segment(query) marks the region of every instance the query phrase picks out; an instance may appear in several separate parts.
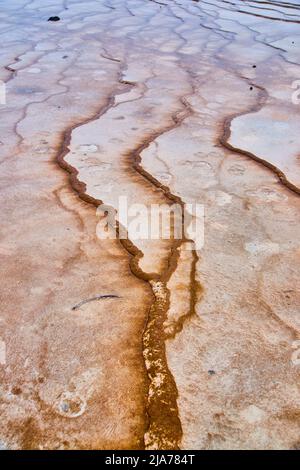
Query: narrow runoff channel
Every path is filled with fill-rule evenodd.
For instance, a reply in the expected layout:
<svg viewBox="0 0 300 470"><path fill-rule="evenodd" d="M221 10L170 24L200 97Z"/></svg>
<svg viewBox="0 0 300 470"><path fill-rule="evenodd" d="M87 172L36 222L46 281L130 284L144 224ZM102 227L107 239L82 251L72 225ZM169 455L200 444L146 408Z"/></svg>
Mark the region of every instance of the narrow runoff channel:
<svg viewBox="0 0 300 470"><path fill-rule="evenodd" d="M175 381L168 367L165 348L165 340L176 335L182 328L185 320L195 314L195 306L201 292L201 286L196 280L196 264L199 259L196 250L192 248L193 240L189 240L183 235L182 239L175 239L173 232L168 250L169 254L160 273L148 273L141 269L139 262L144 256L143 252L128 239L120 239L120 242L130 256L129 260L131 272L139 279L147 282L150 286L153 293L153 301L146 320L143 338L143 354L149 381L149 388L146 408L150 425L145 435L145 449L179 449L182 436L182 430L178 412L177 399L178 393ZM91 118L74 126L66 131L57 157L58 165L68 172L71 185L81 199L97 208L107 202L95 198L87 192L86 184L79 179L78 170L67 161L74 130L93 122L98 122L108 111L116 106L116 96L130 94L131 88L136 86L135 83L123 79L125 64L121 67L119 82L122 86L122 91L108 98L105 106ZM170 304L170 293L167 285L176 269L182 246L189 244L192 260L190 267L190 304L189 311L181 316L172 325L171 330L165 331L164 325L168 318L168 312ZM184 212L184 204L180 197L173 195L168 188L142 168L140 155L156 138L180 125L192 112L186 98L182 97L180 101L181 109L170 117L171 124L160 130L155 134L148 136L140 146L125 156L123 160L129 169L133 168L140 176L163 194L167 205L179 204Z"/></svg>

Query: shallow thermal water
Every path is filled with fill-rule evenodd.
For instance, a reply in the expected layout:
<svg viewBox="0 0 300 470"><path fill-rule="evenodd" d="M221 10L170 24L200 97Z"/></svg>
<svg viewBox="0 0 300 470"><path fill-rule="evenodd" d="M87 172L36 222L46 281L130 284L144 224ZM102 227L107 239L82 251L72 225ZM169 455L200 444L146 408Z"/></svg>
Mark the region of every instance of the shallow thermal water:
<svg viewBox="0 0 300 470"><path fill-rule="evenodd" d="M300 178L300 6L296 1L204 0L0 1L0 87L0 136L2 215L0 247L1 274L0 373L1 448L26 449L299 449L299 370ZM119 214L119 219L130 240L121 241L104 236L98 205L118 209L121 195L129 207L139 202L145 207L178 204L181 208L202 207L192 220L205 221L200 230L205 243L197 245L193 234L183 240L158 237L135 239L133 227ZM58 16L60 21L47 21L52 16Z"/></svg>

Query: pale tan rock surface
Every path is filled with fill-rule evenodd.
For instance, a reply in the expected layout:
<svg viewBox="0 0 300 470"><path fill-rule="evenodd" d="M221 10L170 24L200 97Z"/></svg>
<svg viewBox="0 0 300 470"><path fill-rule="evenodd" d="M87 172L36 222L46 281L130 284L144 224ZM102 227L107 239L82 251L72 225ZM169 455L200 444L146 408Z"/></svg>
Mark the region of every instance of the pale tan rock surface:
<svg viewBox="0 0 300 470"><path fill-rule="evenodd" d="M300 104L295 103L293 83L300 78L300 8L296 2L188 1L109 0L105 1L6 1L0 13L1 54L1 78L6 84L6 104L0 104L2 217L0 246L1 272L0 372L1 376L1 447L21 449L139 449L290 449L299 447L300 415L299 372L300 327L299 312L300 205L299 138ZM116 208L121 195L131 204L203 204L206 218L204 248L195 251L188 240L133 240L129 242L99 239L97 205L102 202ZM57 23L46 21L55 14L61 18Z"/></svg>

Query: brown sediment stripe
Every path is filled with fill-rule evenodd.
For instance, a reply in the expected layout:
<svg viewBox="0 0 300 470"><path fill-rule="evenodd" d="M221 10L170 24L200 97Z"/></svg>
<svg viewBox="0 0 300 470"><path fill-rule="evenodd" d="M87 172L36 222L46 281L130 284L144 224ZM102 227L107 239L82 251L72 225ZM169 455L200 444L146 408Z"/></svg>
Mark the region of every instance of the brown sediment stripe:
<svg viewBox="0 0 300 470"><path fill-rule="evenodd" d="M166 319L170 304L170 294L166 285L177 266L179 255L178 249L182 243L189 240L184 239L180 240L173 240L171 251L166 268L161 275L154 273L146 273L139 267L139 260L143 257L143 253L128 239L120 239L119 241L129 254L130 271L139 279L146 281L150 284L154 295L154 301L151 306L143 335L143 354L149 380L149 388L147 410L149 425L145 437L145 445L150 448L167 449L178 449L182 436L182 430L178 412L177 401L178 394L176 384L167 364L165 345L165 337L163 333L163 325ZM69 147L73 130L98 119L108 111L115 103L116 94L107 99L106 104L90 118L69 128L65 133L62 141L60 150L57 155L57 161L61 168L68 172L71 186L82 200L97 207L102 204L101 200L96 199L86 193L86 185L78 180L78 170L65 161L65 157L69 152ZM173 116L173 123L165 128L160 132L152 135L140 146L134 151L127 155L128 166L135 169L139 174L156 187L162 190L169 201L177 203L184 207L184 203L179 197L172 194L167 186L163 185L150 174L142 168L140 154L146 148L159 136L178 126L192 112L189 106L183 98L181 102L186 112L180 111ZM195 279L196 263L198 259L197 253L193 250L193 264L190 275L191 296L190 307L190 312L182 318L176 331L180 331L186 318L194 314L198 287ZM126 93L133 84L120 79L118 80L127 88L119 93ZM159 289L163 295L158 294ZM120 229L119 223L116 230Z"/></svg>
<svg viewBox="0 0 300 470"><path fill-rule="evenodd" d="M145 362L150 382L148 401L149 427L145 437L145 443L147 448L168 449L178 449L182 438L182 430L178 412L177 399L178 393L175 381L168 367L167 362L165 344L167 337L164 333L163 329L170 306L170 294L167 283L177 267L179 256L179 247L188 240L184 237L180 240L173 239L171 251L166 268L160 276L150 277L141 270L135 260L131 260L134 264L132 268L137 276L149 280L152 286L156 301L151 306L143 337ZM127 155L128 162L133 164L133 168L145 179L163 192L167 199L172 203L178 203L184 210L184 203L180 197L172 194L169 188L162 184L141 166L141 153L156 139L163 134L181 125L184 120L193 113L187 101L182 97L181 102L184 109L172 116L173 123L149 138L133 152ZM200 289L196 279L196 265L198 258L196 251L192 249L193 261L190 276L190 307L189 312L178 320L173 336L181 330L186 319L195 314L195 306L198 293Z"/></svg>
<svg viewBox="0 0 300 470"><path fill-rule="evenodd" d="M176 321L172 323L172 327L169 332L165 332L165 339L174 339L177 334L181 332L186 321L190 318L196 315L196 306L197 302L201 299L203 292L203 286L196 279L196 268L199 257L196 251L192 249L192 254L193 258L191 266L190 275L190 284L189 288L190 294L189 308L187 313L179 317Z"/></svg>
<svg viewBox="0 0 300 470"><path fill-rule="evenodd" d="M125 89L107 98L106 103L102 106L100 110L95 113L89 118L66 129L63 135L59 149L56 156L56 162L61 168L69 174L69 180L71 187L76 193L81 200L97 208L104 202L95 198L86 193L86 185L78 179L78 170L64 160L69 151L69 146L71 142L72 134L73 130L77 128L85 125L98 119L108 111L115 103L115 97L119 94L126 93L130 87L128 83L124 83L121 78L122 76L122 72L120 72L118 82L124 85ZM126 250L129 256L129 261L131 272L136 276L132 266L134 263L134 259L139 259L144 255L128 240L127 247L122 242L122 245ZM148 426L149 417L145 409L145 422L146 420L144 431L145 432ZM145 368L145 376L147 372ZM140 447L143 449L144 445Z"/></svg>
<svg viewBox="0 0 300 470"><path fill-rule="evenodd" d="M284 173L277 167L268 161L246 150L241 149L236 147L232 145L228 142L230 138L231 134L231 124L233 120L239 117L260 111L266 103L268 97L268 93L264 88L253 83L251 85L259 90L258 102L251 107L243 113L237 113L230 116L225 119L222 125L223 132L219 140L222 146L235 153L246 156L260 163L274 172L278 177L281 183L294 193L300 196L300 188L295 185L289 181Z"/></svg>

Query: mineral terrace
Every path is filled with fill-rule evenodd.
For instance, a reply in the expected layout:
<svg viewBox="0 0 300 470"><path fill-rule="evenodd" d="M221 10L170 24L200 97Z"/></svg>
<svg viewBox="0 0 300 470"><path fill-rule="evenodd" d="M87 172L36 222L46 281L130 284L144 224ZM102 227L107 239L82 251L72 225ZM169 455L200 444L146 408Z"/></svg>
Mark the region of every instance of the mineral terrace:
<svg viewBox="0 0 300 470"><path fill-rule="evenodd" d="M0 448L9 449L294 449L300 448L300 284L300 9L299 0L64 0L0 0L0 177L1 181L0 290ZM145 205L198 204L204 207L204 245L198 248L187 238L127 240L99 237L99 204L115 208L121 195L131 204Z"/></svg>

